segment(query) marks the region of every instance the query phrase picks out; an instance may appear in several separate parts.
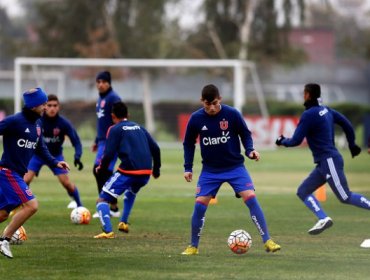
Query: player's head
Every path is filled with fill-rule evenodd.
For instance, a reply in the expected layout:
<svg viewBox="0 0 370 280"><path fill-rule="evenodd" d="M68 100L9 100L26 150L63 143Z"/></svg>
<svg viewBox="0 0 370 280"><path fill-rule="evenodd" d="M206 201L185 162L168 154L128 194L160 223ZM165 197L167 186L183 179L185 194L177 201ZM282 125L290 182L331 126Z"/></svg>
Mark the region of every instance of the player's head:
<svg viewBox="0 0 370 280"><path fill-rule="evenodd" d="M112 119L114 123L116 123L124 119L127 119L128 115L128 110L127 106L124 102L120 101L116 102L112 105Z"/></svg>
<svg viewBox="0 0 370 280"><path fill-rule="evenodd" d="M45 105L47 101L47 96L45 92L39 87L35 88L33 88L23 93L24 107L32 110L40 115L44 112L45 108Z"/></svg>
<svg viewBox="0 0 370 280"><path fill-rule="evenodd" d="M203 104L204 109L206 113L210 115L214 115L218 113L221 109L221 103L220 105L221 97L218 89L214 84L210 84L203 87L201 97L201 101Z"/></svg>
<svg viewBox="0 0 370 280"><path fill-rule="evenodd" d="M313 83L308 83L310 84L306 84L304 87L305 100L316 100L321 97L321 89L319 84Z"/></svg>
<svg viewBox="0 0 370 280"><path fill-rule="evenodd" d="M100 93L104 93L108 91L111 86L111 73L108 71L101 71L103 72L99 72L96 77L96 86L99 92Z"/></svg>
<svg viewBox="0 0 370 280"><path fill-rule="evenodd" d="M58 113L60 109L60 105L59 100L57 96L53 94L49 94L48 96L48 100L46 105L45 114L49 117L55 117Z"/></svg>

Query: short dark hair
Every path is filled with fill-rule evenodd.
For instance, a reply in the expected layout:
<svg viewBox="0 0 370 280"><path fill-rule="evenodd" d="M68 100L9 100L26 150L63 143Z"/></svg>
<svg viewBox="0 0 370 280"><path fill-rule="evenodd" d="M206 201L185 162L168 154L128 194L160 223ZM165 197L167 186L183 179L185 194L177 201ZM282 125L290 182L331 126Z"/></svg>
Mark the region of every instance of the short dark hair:
<svg viewBox="0 0 370 280"><path fill-rule="evenodd" d="M48 101L57 101L59 104L59 100L58 97L54 94L49 94L48 97Z"/></svg>
<svg viewBox="0 0 370 280"><path fill-rule="evenodd" d="M215 99L220 97L220 94L218 89L215 85L211 84L204 86L202 90L202 95L201 99L206 101L211 102Z"/></svg>
<svg viewBox="0 0 370 280"><path fill-rule="evenodd" d="M308 92L310 96L312 99L316 99L320 97L321 97L321 89L319 84L313 83L308 83L310 84L306 84L304 88L304 91Z"/></svg>
<svg viewBox="0 0 370 280"><path fill-rule="evenodd" d="M125 118L127 118L128 114L128 110L127 106L124 102L120 101L116 102L112 105L112 112L116 117L120 119Z"/></svg>

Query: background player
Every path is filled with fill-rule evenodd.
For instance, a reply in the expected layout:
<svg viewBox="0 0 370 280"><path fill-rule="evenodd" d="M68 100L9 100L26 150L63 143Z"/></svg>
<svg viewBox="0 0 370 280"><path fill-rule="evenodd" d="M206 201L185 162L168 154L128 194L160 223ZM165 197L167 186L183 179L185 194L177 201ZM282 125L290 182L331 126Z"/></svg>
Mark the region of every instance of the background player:
<svg viewBox="0 0 370 280"><path fill-rule="evenodd" d="M201 101L204 107L193 113L187 125L185 137L183 145L184 149L185 168L184 177L187 182L191 182L193 175L192 171L196 139L200 136L200 145L203 167L197 185L196 198L191 223L191 243L182 254L187 255L194 255L198 254L198 246L201 232L203 228L205 220L205 214L209 203L212 197L215 197L221 185L225 182L229 183L233 189L235 193L239 195L249 209L252 220L255 224L263 240L265 248L267 252L274 252L281 249L280 245L276 244L270 237L264 215L255 195L253 182L249 174L244 165L244 157L241 155L240 140L246 151L246 156L251 159L257 161L261 158L259 154L253 147L253 141L251 137L251 133L247 127L243 118L237 110L227 105L221 105L221 97L217 87L211 84L205 86L202 90Z"/></svg>
<svg viewBox="0 0 370 280"><path fill-rule="evenodd" d="M98 173L108 168L110 162L118 150L118 156L121 162L118 169L106 183L103 188L96 205L97 210L99 214L103 230L101 234L94 236L94 238L115 238L110 219L108 203L112 201L113 198L117 199L119 195L125 193L123 212L118 228L121 231L128 232L128 219L135 201L136 196L140 189L148 183L151 173L155 179L160 176L160 171L161 163L159 146L145 129L134 122L127 120L128 114L127 106L122 102L118 102L113 105L112 112L112 118L116 124L109 129L105 151L101 163L96 172Z"/></svg>
<svg viewBox="0 0 370 280"><path fill-rule="evenodd" d="M53 156L60 161L64 161L63 150L63 144L66 136L68 136L75 150L74 159L74 164L79 170L83 170L83 165L80 159L82 155L82 146L78 134L69 121L63 117L59 115L60 105L57 95L50 94L46 105L45 112L41 118L43 139L48 149ZM74 208L78 206L82 206L78 189L75 184L70 181L67 170L48 165L54 175L58 177L59 181L67 191L69 196L74 200L68 205L68 208ZM24 177L25 182L29 185L33 181L34 176L38 176L40 170L46 163L42 158L37 155L34 155L29 163L27 172Z"/></svg>
<svg viewBox="0 0 370 280"><path fill-rule="evenodd" d="M41 131L41 124L39 119L44 111L47 97L44 91L40 88L34 88L24 93L23 97L25 105L21 112L7 117L0 123L0 135L3 135L3 152L0 164L0 222L4 221L8 218L11 211L21 205L22 205L12 218L9 224L4 231L0 239L0 252L5 256L9 258L13 257L9 244L10 239L16 230L26 222L38 209L38 203L31 190L27 184L23 181L23 176L27 171L27 166L30 160L35 153L51 166L65 169L69 169L68 164L63 161L59 161L50 154L42 138Z"/></svg>
<svg viewBox="0 0 370 280"><path fill-rule="evenodd" d="M100 165L106 143L106 137L108 129L113 123L111 115L112 105L116 102L121 100L117 93L113 89L111 86L111 75L109 71L104 71L97 74L96 79L96 86L99 93L99 97L96 105L97 123L97 134L92 150L97 153L96 156L93 169L93 173L96 179L98 189L98 193L100 193L105 183L112 175L117 157L112 157L111 161L106 169L102 170L98 173L96 173L96 167ZM116 199L112 199L110 207L110 214L114 217L119 217L120 213L118 208ZM94 219L99 217L99 213L94 213L93 215Z"/></svg>
<svg viewBox="0 0 370 280"><path fill-rule="evenodd" d="M355 144L355 136L353 128L349 120L342 114L326 106L320 104L321 89L319 84L306 84L303 91L305 111L302 115L292 138L286 138L282 135L276 140L276 144L280 146L292 147L300 145L305 137L313 156L316 166L314 169L298 188L297 195L319 220L312 228L308 230L308 233L314 235L322 232L333 225L332 219L326 215L317 199L312 195L314 191L327 182L337 197L341 202L370 210L370 200L359 194L350 191L344 171L344 164L342 156L335 147L334 135L334 125L337 124L343 129L347 139L352 157L356 156L361 153L361 148Z"/></svg>

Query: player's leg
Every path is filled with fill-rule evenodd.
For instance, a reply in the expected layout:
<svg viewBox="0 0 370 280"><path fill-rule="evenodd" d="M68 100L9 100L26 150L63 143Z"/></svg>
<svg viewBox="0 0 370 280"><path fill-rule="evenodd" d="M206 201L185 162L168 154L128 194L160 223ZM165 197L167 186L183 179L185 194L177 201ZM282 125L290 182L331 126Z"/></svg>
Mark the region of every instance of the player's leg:
<svg viewBox="0 0 370 280"><path fill-rule="evenodd" d="M325 184L326 180L325 171L323 174L322 165L320 163L320 167L316 167L303 182L302 182L297 191L297 195L303 202L306 206L318 219L318 220L314 226L308 230L308 233L314 235L318 234L322 232L333 225L333 222L331 218L327 216L322 207L320 203L313 194L316 189Z"/></svg>
<svg viewBox="0 0 370 280"><path fill-rule="evenodd" d="M326 162L327 162L327 172L330 176L328 179L328 183L338 199L343 203L352 205L369 210L370 210L370 199L369 199L361 194L355 193L350 191L344 171L344 165L343 160L340 156L335 158L328 158Z"/></svg>
<svg viewBox="0 0 370 280"><path fill-rule="evenodd" d="M58 175L57 176L59 181L66 190L68 194L76 203L77 208L78 207L83 205L82 204L77 186L73 183L71 181L68 175L66 174L60 174Z"/></svg>
<svg viewBox="0 0 370 280"><path fill-rule="evenodd" d="M30 184L35 176L36 176L36 173L34 171L30 170L28 170L28 172L23 176L25 177L23 177L26 184L29 185L30 185Z"/></svg>
<svg viewBox="0 0 370 280"><path fill-rule="evenodd" d="M30 184L35 176L39 176L38 175L42 167L45 163L41 158L36 155L34 155L31 159L27 167L28 171L23 177L23 179L27 185L31 185Z"/></svg>
<svg viewBox="0 0 370 280"><path fill-rule="evenodd" d="M138 193L142 187L144 187L148 182L150 178L151 177L146 175L144 176L127 176L128 180L123 183L127 186L127 190L124 192L123 207L123 211L118 228L121 232L125 232L128 233L129 231L128 221Z"/></svg>
<svg viewBox="0 0 370 280"><path fill-rule="evenodd" d="M202 171L199 178L197 185L196 192L197 190L193 213L191 220L191 241L189 246L181 253L184 255L194 255L198 254L198 248L201 235L205 222L205 214L207 210L211 198L216 196L219 188L223 182L216 178L215 179L215 174L203 171Z"/></svg>

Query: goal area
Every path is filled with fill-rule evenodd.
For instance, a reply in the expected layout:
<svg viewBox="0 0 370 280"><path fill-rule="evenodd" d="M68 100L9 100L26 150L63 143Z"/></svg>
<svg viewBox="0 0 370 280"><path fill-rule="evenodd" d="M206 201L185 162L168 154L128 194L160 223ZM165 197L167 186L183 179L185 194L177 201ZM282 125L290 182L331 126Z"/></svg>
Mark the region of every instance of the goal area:
<svg viewBox="0 0 370 280"><path fill-rule="evenodd" d="M268 113L260 80L254 62L228 59L213 60L209 59L99 59L19 57L15 59L14 98L14 112L21 111L22 101L22 93L28 89L37 86L43 87L47 93L52 93L57 95L62 103L80 102L91 103L96 102L98 95L95 85L95 78L97 73L104 70L112 72L112 87L120 96L124 102L138 104L142 110L143 123L150 132L155 133L161 125L158 120L160 118L173 129L178 125L176 118L176 112L168 113L172 110L184 112L187 103L200 107L199 99L201 90L204 85L212 83L219 87L224 102L231 104L238 110L242 112L243 107L246 103L247 96L251 96L257 101L260 115L268 118ZM165 108L160 112L156 110L158 104Z"/></svg>

